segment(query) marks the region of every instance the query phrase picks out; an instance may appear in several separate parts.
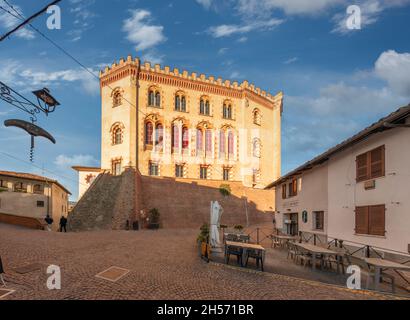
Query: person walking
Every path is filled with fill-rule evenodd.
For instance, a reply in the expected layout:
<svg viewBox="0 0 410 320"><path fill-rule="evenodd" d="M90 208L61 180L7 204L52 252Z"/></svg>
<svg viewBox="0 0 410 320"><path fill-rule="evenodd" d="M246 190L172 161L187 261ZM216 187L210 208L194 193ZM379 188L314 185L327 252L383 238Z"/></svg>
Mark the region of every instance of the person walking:
<svg viewBox="0 0 410 320"><path fill-rule="evenodd" d="M54 221L50 216L48 213L45 219L46 224L47 222L47 231L49 231L50 232L52 228L52 225Z"/></svg>
<svg viewBox="0 0 410 320"><path fill-rule="evenodd" d="M67 224L67 220L68 222L67 217L66 219L64 215L63 215L60 220L60 232L63 232L63 229L66 234L67 232L66 226Z"/></svg>

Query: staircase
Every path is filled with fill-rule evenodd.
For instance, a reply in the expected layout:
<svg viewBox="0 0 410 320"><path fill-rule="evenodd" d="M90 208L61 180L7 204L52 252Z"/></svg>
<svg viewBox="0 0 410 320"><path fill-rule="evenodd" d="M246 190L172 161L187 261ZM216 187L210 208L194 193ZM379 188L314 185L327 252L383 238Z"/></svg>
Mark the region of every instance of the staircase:
<svg viewBox="0 0 410 320"><path fill-rule="evenodd" d="M107 172L101 173L80 200L74 208L68 218L68 229L73 232L99 230L124 229L127 221L130 217L134 210L133 183L134 171L130 170L119 176L113 176Z"/></svg>

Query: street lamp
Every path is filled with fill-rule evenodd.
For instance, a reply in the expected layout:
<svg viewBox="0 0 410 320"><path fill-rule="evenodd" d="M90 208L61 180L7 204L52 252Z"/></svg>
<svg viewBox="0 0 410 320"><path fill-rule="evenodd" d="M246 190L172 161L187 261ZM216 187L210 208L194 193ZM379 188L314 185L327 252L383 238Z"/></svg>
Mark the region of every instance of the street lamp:
<svg viewBox="0 0 410 320"><path fill-rule="evenodd" d="M38 105L42 111L46 113L46 115L55 111L55 108L61 104L50 94L50 90L47 88L43 88L43 89L31 92L37 97Z"/></svg>

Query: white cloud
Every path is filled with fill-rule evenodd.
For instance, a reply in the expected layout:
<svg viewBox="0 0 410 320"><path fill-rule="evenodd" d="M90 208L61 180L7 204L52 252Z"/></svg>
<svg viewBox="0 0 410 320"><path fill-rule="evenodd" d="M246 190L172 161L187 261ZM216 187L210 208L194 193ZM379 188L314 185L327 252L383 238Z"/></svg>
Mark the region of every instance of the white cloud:
<svg viewBox="0 0 410 320"><path fill-rule="evenodd" d="M209 9L213 3L213 0L197 0L195 1L204 7L204 8Z"/></svg>
<svg viewBox="0 0 410 320"><path fill-rule="evenodd" d="M142 60L144 61L148 61L154 64L162 64L165 56L157 53L156 51L152 50L147 52L142 55Z"/></svg>
<svg viewBox="0 0 410 320"><path fill-rule="evenodd" d="M241 14L248 15L259 16L269 12L270 13L274 10L278 9L283 11L289 15L301 15L305 14L310 15L315 15L321 13L327 9L344 2L344 0L238 0L238 9Z"/></svg>
<svg viewBox="0 0 410 320"><path fill-rule="evenodd" d="M0 25L6 30L4 31L9 31L20 23L21 23L21 20L17 18L2 10L1 12L0 10ZM18 31L14 33L14 36L27 40L31 40L35 38L35 32L27 28L23 28L18 30ZM16 5L12 5L19 13L23 15L23 13L20 7Z"/></svg>
<svg viewBox="0 0 410 320"><path fill-rule="evenodd" d="M135 48L137 51L144 50L152 48L166 40L166 38L163 33L163 26L150 24L151 16L151 12L141 9L131 10L131 17L125 20L123 24L123 31L127 33L126 37L131 43L135 44Z"/></svg>
<svg viewBox="0 0 410 320"><path fill-rule="evenodd" d="M383 52L378 59L375 64L375 72L377 76L386 81L394 92L403 96L410 97L410 53L398 53L393 50L388 50L390 51Z"/></svg>
<svg viewBox="0 0 410 320"><path fill-rule="evenodd" d="M291 64L296 62L300 59L297 57L292 57L282 63L289 65L287 64Z"/></svg>
<svg viewBox="0 0 410 320"><path fill-rule="evenodd" d="M39 87L50 86L58 86L65 83L80 82L84 90L88 93L94 95L99 95L99 80L84 69L69 69L54 71L45 71L34 68L25 68L23 63L10 59L0 63L0 74L3 76L1 80L10 86L16 87L21 90L25 91L29 91L32 89L38 89ZM97 70L90 69L88 70L96 75L98 74Z"/></svg>
<svg viewBox="0 0 410 320"><path fill-rule="evenodd" d="M98 160L96 160L93 156L89 155L75 155L71 156L63 155L58 155L54 162L58 167L62 168L66 168L74 166L94 166L98 165Z"/></svg>
<svg viewBox="0 0 410 320"><path fill-rule="evenodd" d="M222 25L210 27L207 32L212 35L214 38L218 38L231 36L235 34L244 34L252 31L259 30L273 29L284 22L284 20L274 18L264 21L257 21L249 23L245 23L240 25Z"/></svg>

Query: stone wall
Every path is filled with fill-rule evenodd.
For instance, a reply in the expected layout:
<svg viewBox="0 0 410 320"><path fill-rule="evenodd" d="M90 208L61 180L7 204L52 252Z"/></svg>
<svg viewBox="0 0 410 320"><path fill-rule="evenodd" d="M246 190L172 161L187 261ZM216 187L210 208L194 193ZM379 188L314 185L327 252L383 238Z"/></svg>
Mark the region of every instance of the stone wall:
<svg viewBox="0 0 410 320"><path fill-rule="evenodd" d="M241 182L228 182L233 193L229 196L225 197L220 193L219 188L222 183L221 181L187 180L178 180L170 178L158 178L142 176L142 205L147 213L150 209L156 208L160 211L161 217L161 223L163 228L198 228L204 223L209 223L210 217L210 202L218 200L224 209L222 217L222 223L231 226L238 224L245 226L268 222L272 222L273 216L269 213L274 211L273 205L274 191L247 188L243 186Z"/></svg>

